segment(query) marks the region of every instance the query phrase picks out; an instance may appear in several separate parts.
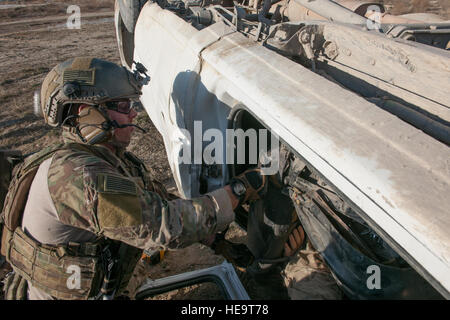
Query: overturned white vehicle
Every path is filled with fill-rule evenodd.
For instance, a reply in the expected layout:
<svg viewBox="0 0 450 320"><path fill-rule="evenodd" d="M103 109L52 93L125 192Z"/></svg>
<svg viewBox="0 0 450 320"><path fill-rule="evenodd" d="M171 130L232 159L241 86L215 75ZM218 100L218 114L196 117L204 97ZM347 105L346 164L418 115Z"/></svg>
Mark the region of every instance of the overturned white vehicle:
<svg viewBox="0 0 450 320"><path fill-rule="evenodd" d="M227 129L266 129L279 140L245 141L246 152L257 144L261 150L269 148L272 163L276 152L283 195L294 209L311 243L322 256L345 295L354 299L450 298L450 54L449 50L450 23L432 14L388 15L378 3L361 1L293 0L274 1L268 0L201 0L131 1L117 0L116 5L116 29L122 63L130 69L134 62L143 64L152 80L143 89L141 101L154 124L162 135L179 192L186 197L194 197L222 186L233 176L256 164L248 156L242 161L223 144L226 162L206 162L204 156L213 141L211 132L219 132L227 138ZM292 213L287 210L267 219L279 230L288 230ZM380 269L381 287L373 289L366 285L370 265ZM246 229L249 208L240 208L236 213L236 221ZM191 163L179 162L189 149ZM198 144L193 137L199 135L204 139Z"/></svg>

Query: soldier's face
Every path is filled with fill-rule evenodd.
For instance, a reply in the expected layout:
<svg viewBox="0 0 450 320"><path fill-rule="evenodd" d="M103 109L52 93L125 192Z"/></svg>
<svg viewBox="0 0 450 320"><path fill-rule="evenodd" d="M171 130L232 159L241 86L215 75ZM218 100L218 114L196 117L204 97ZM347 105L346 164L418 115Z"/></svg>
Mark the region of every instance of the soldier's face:
<svg viewBox="0 0 450 320"><path fill-rule="evenodd" d="M123 128L118 128L114 129L113 135L114 141L124 146L128 145L130 141L135 128L130 126ZM119 125L126 124L130 124L134 121L132 120L137 116L137 112L132 108L128 114L121 113L116 111L107 110L109 118L113 121L116 120Z"/></svg>

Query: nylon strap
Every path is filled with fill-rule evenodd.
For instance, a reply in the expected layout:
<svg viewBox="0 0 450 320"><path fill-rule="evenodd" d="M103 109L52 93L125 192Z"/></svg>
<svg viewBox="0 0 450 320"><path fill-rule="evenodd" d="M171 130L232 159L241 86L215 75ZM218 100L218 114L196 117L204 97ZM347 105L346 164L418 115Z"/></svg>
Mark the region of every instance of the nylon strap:
<svg viewBox="0 0 450 320"><path fill-rule="evenodd" d="M84 246L72 245L57 248L44 245L38 243L26 235L19 226L14 232L10 252L10 262L15 271L35 286L55 297L61 299L87 299L91 293L96 292L99 288L103 268L97 255L101 250L102 242L85 244ZM79 288L69 286L73 272L80 272L79 280L80 284ZM76 257L70 254L74 252L78 253ZM66 250L59 250L62 248Z"/></svg>

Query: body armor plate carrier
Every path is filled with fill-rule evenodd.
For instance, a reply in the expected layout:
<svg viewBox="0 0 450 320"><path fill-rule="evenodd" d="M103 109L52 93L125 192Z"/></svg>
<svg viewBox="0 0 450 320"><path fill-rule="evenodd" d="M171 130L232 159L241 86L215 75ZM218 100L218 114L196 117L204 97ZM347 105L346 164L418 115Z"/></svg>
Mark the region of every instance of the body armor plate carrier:
<svg viewBox="0 0 450 320"><path fill-rule="evenodd" d="M71 149L87 151L109 162L95 147L74 143L69 143L49 147L28 157L14 168L13 175L2 212L3 228L1 246L1 253L11 265L15 274L13 283L23 283L26 278L33 286L58 299L73 300L97 298L101 295L110 295L114 293L119 293L125 289L131 277L136 264L141 256L142 250L128 245L122 242L99 237L94 243L71 243L60 246L53 246L41 244L25 234L20 225L31 184L41 163L52 156L56 151L64 149ZM16 295L6 294L7 299L18 299ZM23 278L16 281L17 275ZM15 293L18 288L12 288Z"/></svg>

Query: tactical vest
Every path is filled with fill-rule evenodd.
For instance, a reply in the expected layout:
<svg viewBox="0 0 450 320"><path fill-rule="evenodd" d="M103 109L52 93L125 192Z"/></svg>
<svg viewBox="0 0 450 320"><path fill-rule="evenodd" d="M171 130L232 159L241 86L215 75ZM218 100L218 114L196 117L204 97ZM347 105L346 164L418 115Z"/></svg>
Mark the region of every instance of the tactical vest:
<svg viewBox="0 0 450 320"><path fill-rule="evenodd" d="M49 147L28 157L14 168L13 175L5 201L2 216L4 224L1 245L1 252L12 266L13 270L23 278L32 283L33 286L58 299L71 300L97 298L101 295L119 294L125 289L142 254L142 250L128 245L122 242L99 237L94 243L71 243L60 246L52 246L39 243L24 233L20 225L31 184L41 163L52 156L57 150L68 149L82 150L93 154L106 161L110 162L97 147L75 143L68 143ZM132 156L132 160L139 169L145 184L149 179L145 167L141 161ZM81 275L79 283L73 277L75 271ZM71 269L73 265L77 270ZM127 170L122 167L122 171Z"/></svg>

